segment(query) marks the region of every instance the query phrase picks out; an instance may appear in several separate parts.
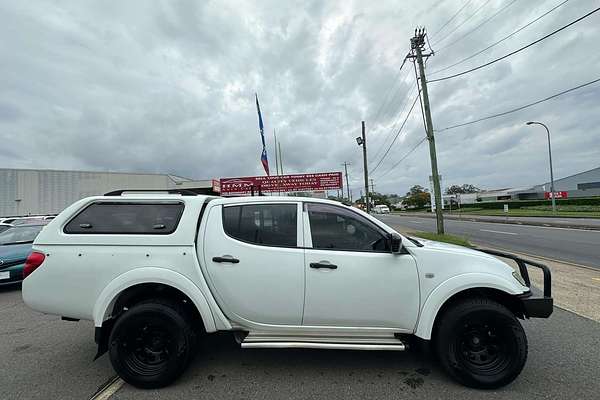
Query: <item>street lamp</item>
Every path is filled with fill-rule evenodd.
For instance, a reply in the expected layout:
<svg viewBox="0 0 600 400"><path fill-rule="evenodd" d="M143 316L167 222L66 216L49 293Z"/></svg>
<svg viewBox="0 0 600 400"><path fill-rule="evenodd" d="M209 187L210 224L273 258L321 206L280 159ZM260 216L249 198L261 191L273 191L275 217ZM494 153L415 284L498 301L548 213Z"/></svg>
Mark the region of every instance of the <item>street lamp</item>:
<svg viewBox="0 0 600 400"><path fill-rule="evenodd" d="M553 172L552 159L551 143L550 138L550 133L548 127L544 124L540 122L534 121L530 121L525 124L528 125L533 125L535 124L543 126L547 132L548 143L549 157L550 170L551 184L551 191L552 211L554 215L556 212L555 191L554 186Z"/></svg>

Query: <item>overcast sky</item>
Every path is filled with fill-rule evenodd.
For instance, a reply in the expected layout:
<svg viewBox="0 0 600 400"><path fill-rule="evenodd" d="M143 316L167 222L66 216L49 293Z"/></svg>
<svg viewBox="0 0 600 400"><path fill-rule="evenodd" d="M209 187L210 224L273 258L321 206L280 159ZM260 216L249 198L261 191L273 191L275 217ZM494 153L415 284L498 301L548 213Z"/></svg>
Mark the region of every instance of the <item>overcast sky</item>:
<svg viewBox="0 0 600 400"><path fill-rule="evenodd" d="M270 162L274 170L273 128L281 141L285 173L340 171L343 161L352 162L349 172L355 197L362 183L362 154L354 139L360 132L360 120L366 121L372 169L406 115L403 106L417 94L411 62L398 72L416 25L425 25L431 34L431 45L437 53L426 62L430 79L476 66L528 43L598 7L598 0L572 0L500 45L456 67L437 74L432 73L478 51L545 12L563 0L517 0L471 34L461 37L513 0L474 0L436 35L466 0L424 1L125 1L1 1L0 13L0 167L99 170L170 173L196 179L263 174L254 92L258 93L263 115ZM548 181L548 158L545 131L540 127L526 127L523 122L533 119L547 123L551 129L556 178L600 166L600 83L517 113L437 134L438 165L446 185L468 183L485 188L516 187ZM600 11L555 36L502 62L455 79L429 84L434 128L438 129L510 109L600 77ZM418 102L402 133L373 176L377 191L404 194L414 183L426 186L431 169L426 141L391 172L383 174L425 136Z"/></svg>

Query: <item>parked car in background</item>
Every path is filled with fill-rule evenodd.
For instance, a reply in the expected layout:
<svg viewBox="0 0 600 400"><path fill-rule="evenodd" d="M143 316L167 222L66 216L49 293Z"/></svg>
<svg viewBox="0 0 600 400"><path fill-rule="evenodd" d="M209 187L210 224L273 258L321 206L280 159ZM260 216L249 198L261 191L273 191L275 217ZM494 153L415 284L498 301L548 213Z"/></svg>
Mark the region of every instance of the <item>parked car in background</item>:
<svg viewBox="0 0 600 400"><path fill-rule="evenodd" d="M14 226L10 224L0 223L0 233L1 233Z"/></svg>
<svg viewBox="0 0 600 400"><path fill-rule="evenodd" d="M50 222L50 220L43 219L45 218L43 217L25 217L17 219L11 223L16 226L21 225L44 225Z"/></svg>
<svg viewBox="0 0 600 400"><path fill-rule="evenodd" d="M386 205L375 205L373 209L374 213L379 214L385 214L390 213L390 210L388 206Z"/></svg>
<svg viewBox="0 0 600 400"><path fill-rule="evenodd" d="M34 240L45 225L43 224L25 225L11 227L0 234L0 285L4 285L17 283L23 280L23 270L27 257L31 252L32 244Z"/></svg>

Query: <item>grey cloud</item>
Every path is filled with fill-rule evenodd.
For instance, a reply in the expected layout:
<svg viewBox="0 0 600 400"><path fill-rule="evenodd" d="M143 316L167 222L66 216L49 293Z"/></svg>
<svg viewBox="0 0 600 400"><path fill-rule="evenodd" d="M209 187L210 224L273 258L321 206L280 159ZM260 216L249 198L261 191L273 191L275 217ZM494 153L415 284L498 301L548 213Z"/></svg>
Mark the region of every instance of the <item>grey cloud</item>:
<svg viewBox="0 0 600 400"><path fill-rule="evenodd" d="M397 72L415 26L425 24L434 32L458 9L456 1L394 2L198 2L134 1L130 2L6 2L0 5L0 35L9 39L0 43L0 141L0 166L162 172L197 178L262 174L254 92L258 92L263 113L270 160L274 166L272 133L275 128L282 143L286 172L341 170L341 162L350 161L351 186L358 192L362 176L361 153L353 138L360 134L360 120L366 120L373 164L376 149L388 147L384 139L405 118L399 108L416 94L412 65L407 63L399 81ZM437 140L440 169L447 184L467 182L489 188L538 183L547 180L544 134L522 126L525 119L542 119L552 126L558 176L598 166L600 96L597 85L528 110L440 134ZM466 76L430 85L434 122L436 129L511 108L595 78L600 66L600 52L594 51L600 32L595 16L552 39L498 64ZM378 178L425 135L418 106L374 177L378 191L404 193L411 184L426 184L430 169L427 146L423 144L392 172ZM506 34L550 8L554 4L518 2L474 34L438 53L427 62L428 73L466 56ZM596 3L592 0L565 4L563 9L479 57L446 72L456 72L501 55L583 14ZM440 46L473 26L505 3L496 0Z"/></svg>

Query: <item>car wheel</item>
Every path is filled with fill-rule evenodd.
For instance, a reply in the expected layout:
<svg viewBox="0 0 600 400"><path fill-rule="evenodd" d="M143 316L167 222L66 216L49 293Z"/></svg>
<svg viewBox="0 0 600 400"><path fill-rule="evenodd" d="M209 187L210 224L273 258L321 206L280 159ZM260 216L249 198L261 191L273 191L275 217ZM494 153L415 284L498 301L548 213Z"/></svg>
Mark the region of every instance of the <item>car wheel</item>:
<svg viewBox="0 0 600 400"><path fill-rule="evenodd" d="M473 298L460 301L452 305L442 316L439 322L435 336L436 351L441 365L452 378L467 386L484 389L491 389L503 386L511 382L519 375L525 364L527 357L527 338L521 325L512 312L502 305L492 300L485 298Z"/></svg>
<svg viewBox="0 0 600 400"><path fill-rule="evenodd" d="M141 388L157 388L166 386L178 378L187 366L193 354L194 334L183 312L173 303L155 300L138 304L132 307L117 319L109 338L109 356L114 369L121 378L134 386Z"/></svg>

